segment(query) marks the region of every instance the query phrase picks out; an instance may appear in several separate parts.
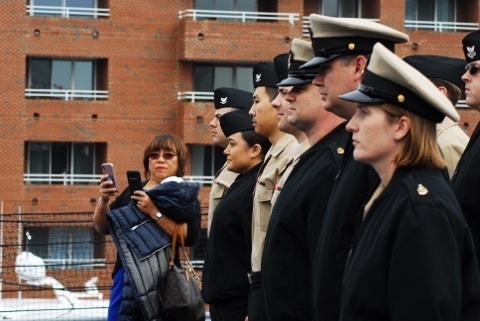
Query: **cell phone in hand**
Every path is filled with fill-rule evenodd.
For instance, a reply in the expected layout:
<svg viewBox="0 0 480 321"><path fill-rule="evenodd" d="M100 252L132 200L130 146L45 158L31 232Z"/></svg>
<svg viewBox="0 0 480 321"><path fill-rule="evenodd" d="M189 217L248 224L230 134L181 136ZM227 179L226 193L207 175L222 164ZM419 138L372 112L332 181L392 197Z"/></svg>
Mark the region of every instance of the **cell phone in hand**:
<svg viewBox="0 0 480 321"><path fill-rule="evenodd" d="M129 186L130 191L132 194L137 190L143 190L143 186L140 172L137 170L128 170L127 173L127 178Z"/></svg>
<svg viewBox="0 0 480 321"><path fill-rule="evenodd" d="M110 185L109 188L117 188L118 191L114 167L112 163L103 163L102 166L102 170L104 174L108 175L107 181L108 179L114 183Z"/></svg>

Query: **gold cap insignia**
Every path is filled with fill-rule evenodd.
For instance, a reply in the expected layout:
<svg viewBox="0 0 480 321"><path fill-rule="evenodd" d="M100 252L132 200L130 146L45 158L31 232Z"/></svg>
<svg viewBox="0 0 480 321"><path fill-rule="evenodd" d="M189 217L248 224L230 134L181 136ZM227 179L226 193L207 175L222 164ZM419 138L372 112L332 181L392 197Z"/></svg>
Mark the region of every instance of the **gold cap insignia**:
<svg viewBox="0 0 480 321"><path fill-rule="evenodd" d="M422 196L424 196L424 195L428 194L428 189L426 187L421 184L419 184L417 188L417 193Z"/></svg>
<svg viewBox="0 0 480 321"><path fill-rule="evenodd" d="M355 48L355 44L353 43L349 43L348 46L349 51L350 50L354 50Z"/></svg>
<svg viewBox="0 0 480 321"><path fill-rule="evenodd" d="M400 95L397 96L397 98L398 102L403 103L405 101L405 97L404 96L400 94Z"/></svg>
<svg viewBox="0 0 480 321"><path fill-rule="evenodd" d="M345 154L344 153L344 149L342 147L338 147L337 149L337 153L341 155Z"/></svg>

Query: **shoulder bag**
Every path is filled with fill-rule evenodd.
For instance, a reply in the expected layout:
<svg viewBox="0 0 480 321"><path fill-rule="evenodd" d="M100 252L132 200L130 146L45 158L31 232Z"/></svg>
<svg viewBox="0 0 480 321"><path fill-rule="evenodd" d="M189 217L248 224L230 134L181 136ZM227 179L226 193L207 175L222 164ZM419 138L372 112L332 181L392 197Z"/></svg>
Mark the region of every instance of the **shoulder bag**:
<svg viewBox="0 0 480 321"><path fill-rule="evenodd" d="M164 289L163 296L164 312L169 320L182 321L201 321L205 320L205 305L201 293L201 280L196 274L186 253L184 245L185 234L178 230L184 228L184 224L177 224L173 235L169 265L164 281ZM185 261L183 266L179 267L174 264L175 257L177 250L176 246L177 238L180 238L180 246L185 256Z"/></svg>

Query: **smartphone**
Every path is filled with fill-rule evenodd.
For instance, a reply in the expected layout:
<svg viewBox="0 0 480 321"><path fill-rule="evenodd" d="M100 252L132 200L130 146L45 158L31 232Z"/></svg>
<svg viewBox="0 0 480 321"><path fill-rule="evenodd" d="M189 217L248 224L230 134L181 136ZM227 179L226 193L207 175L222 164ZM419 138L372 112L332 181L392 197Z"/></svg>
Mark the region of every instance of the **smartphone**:
<svg viewBox="0 0 480 321"><path fill-rule="evenodd" d="M112 163L103 163L102 165L102 169L103 173L108 175L107 181L108 179L114 183L109 187L113 187L118 189L116 181L116 179L114 167Z"/></svg>
<svg viewBox="0 0 480 321"><path fill-rule="evenodd" d="M139 190L143 190L143 186L140 172L137 170L128 170L127 173L127 178L130 191L133 194L134 191Z"/></svg>

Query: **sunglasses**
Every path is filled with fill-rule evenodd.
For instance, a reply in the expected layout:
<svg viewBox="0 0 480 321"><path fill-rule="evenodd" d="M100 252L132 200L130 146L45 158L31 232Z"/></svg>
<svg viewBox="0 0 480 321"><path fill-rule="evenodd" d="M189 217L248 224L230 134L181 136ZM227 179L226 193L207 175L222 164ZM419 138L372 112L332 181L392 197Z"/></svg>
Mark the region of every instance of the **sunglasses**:
<svg viewBox="0 0 480 321"><path fill-rule="evenodd" d="M470 75L474 75L480 71L480 66L479 66L472 64L467 64L465 67L465 71L469 71Z"/></svg>
<svg viewBox="0 0 480 321"><path fill-rule="evenodd" d="M157 152L154 152L149 154L149 159L152 160L156 160L160 158L162 155L165 160L171 160L176 156L177 156L176 154L169 152L165 152L162 154L161 154Z"/></svg>

